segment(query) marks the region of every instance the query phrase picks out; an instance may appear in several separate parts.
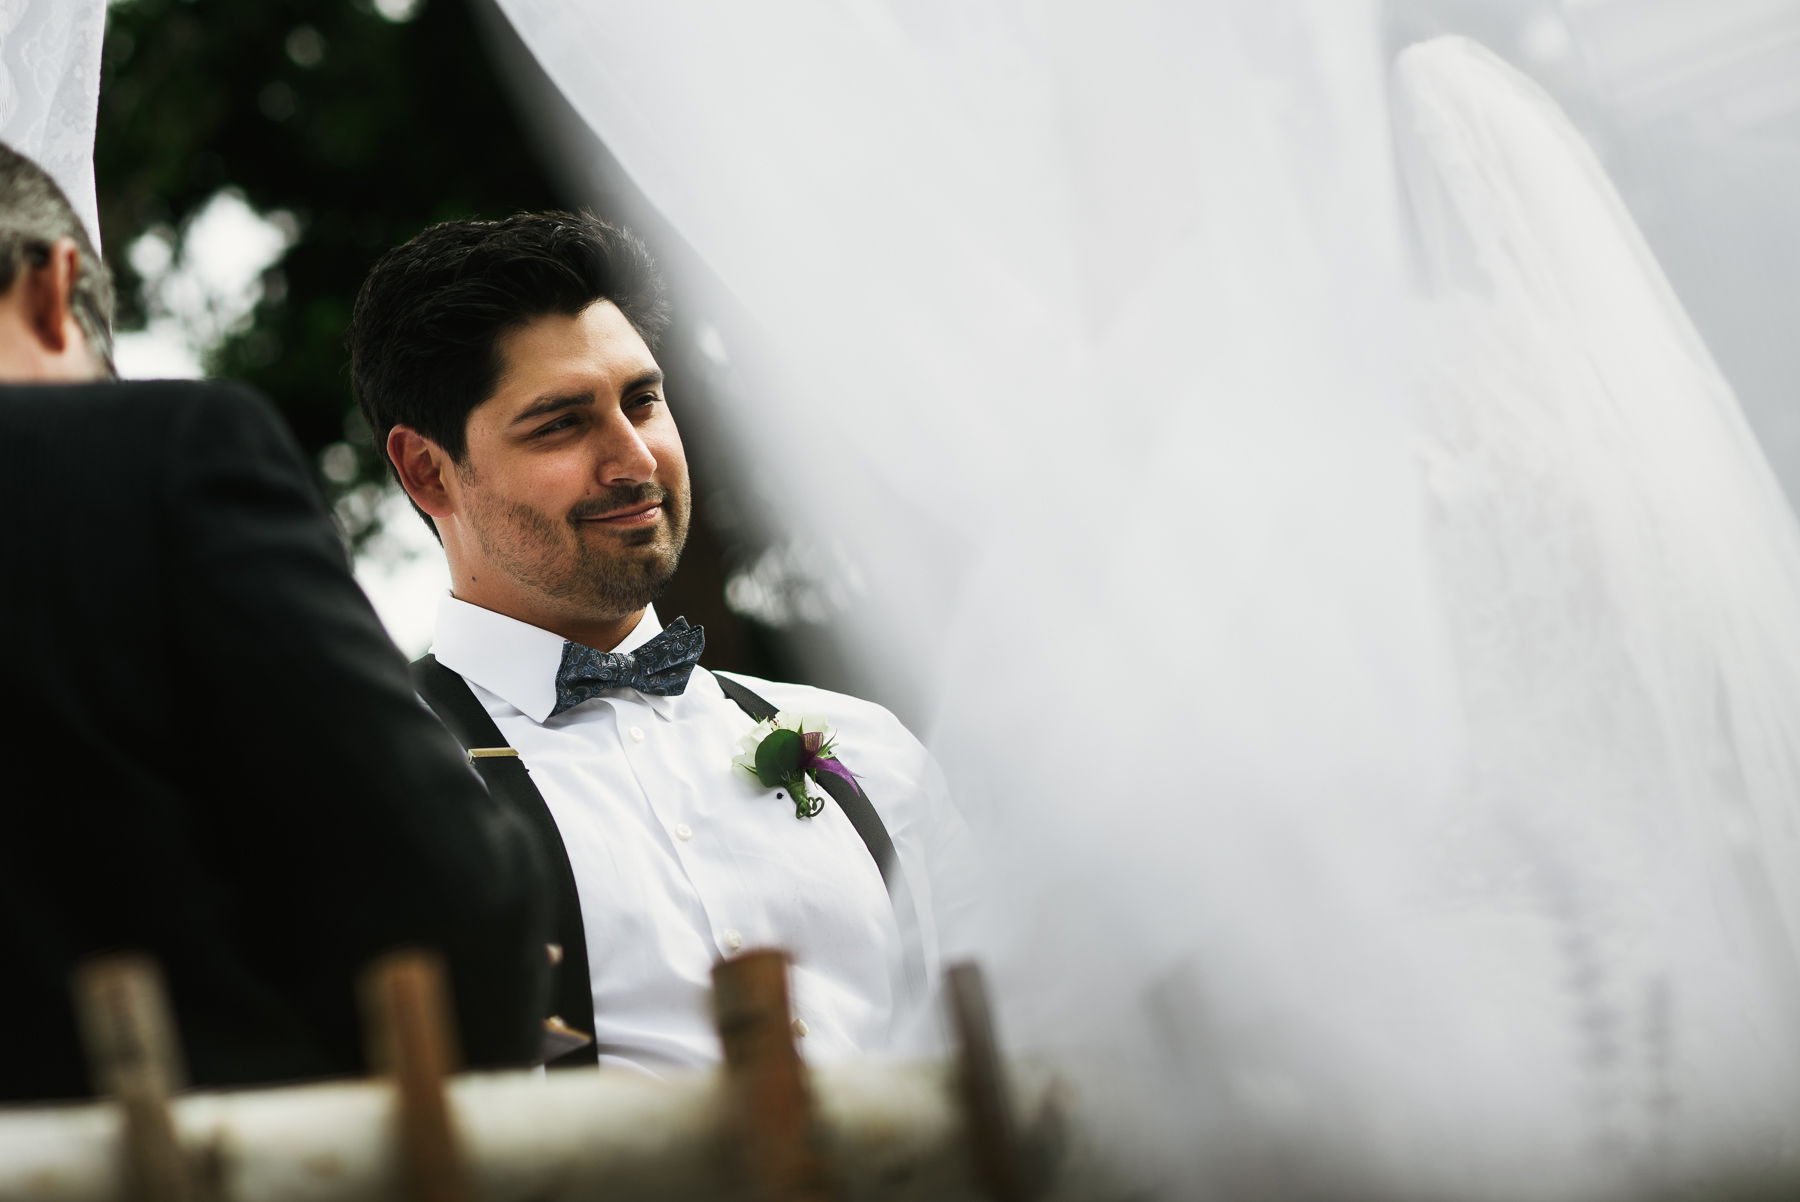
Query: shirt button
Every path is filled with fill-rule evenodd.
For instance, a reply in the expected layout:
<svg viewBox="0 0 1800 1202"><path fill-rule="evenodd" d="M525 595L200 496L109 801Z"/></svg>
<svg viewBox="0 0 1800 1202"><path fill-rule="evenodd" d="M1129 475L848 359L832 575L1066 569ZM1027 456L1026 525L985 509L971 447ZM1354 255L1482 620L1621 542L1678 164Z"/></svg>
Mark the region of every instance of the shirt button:
<svg viewBox="0 0 1800 1202"><path fill-rule="evenodd" d="M737 950L741 948L743 940L740 932L735 929L727 928L724 932L725 939L729 947L733 950Z"/></svg>
<svg viewBox="0 0 1800 1202"><path fill-rule="evenodd" d="M554 943L547 943L546 948L549 965L555 966L560 965L564 958L564 950L561 944Z"/></svg>
<svg viewBox="0 0 1800 1202"><path fill-rule="evenodd" d="M807 1025L803 1019L795 1018L792 1022L792 1028L796 1036L803 1038L807 1035L808 1031Z"/></svg>
<svg viewBox="0 0 1800 1202"><path fill-rule="evenodd" d="M674 832L679 839L683 841L691 840L692 834L692 829L686 824L677 824L674 829Z"/></svg>
<svg viewBox="0 0 1800 1202"><path fill-rule="evenodd" d="M644 741L645 733L641 727L633 726L627 731L631 739L635 742L640 743Z"/></svg>

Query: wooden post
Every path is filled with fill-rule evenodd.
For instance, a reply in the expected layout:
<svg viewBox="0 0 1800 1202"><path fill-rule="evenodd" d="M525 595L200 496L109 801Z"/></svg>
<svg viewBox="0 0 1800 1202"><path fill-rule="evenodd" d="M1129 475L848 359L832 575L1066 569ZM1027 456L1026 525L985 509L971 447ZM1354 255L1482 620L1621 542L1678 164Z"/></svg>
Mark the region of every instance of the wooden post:
<svg viewBox="0 0 1800 1202"><path fill-rule="evenodd" d="M1032 1192L1021 1154L1019 1137L998 1046L998 1039L981 969L970 961L950 967L946 973L946 992L958 1046L959 1075L971 1147L979 1178L993 1202L1028 1202Z"/></svg>
<svg viewBox="0 0 1800 1202"><path fill-rule="evenodd" d="M410 1202L472 1202L468 1174L445 1094L445 1078L458 1067L457 1043L443 965L437 954L402 950L377 959L365 969L360 982L370 1068L393 1079L402 1162Z"/></svg>
<svg viewBox="0 0 1800 1202"><path fill-rule="evenodd" d="M193 1183L168 1110L168 1097L185 1085L179 1042L161 974L156 962L148 956L126 953L90 959L78 965L71 976L78 1021L96 1093L118 1098L124 1110L123 1154L128 1197L138 1202L194 1202Z"/></svg>
<svg viewBox="0 0 1800 1202"><path fill-rule="evenodd" d="M723 1046L739 1171L753 1202L827 1202L837 1197L837 1189L825 1155L804 1068L794 1043L787 987L788 956L778 950L750 951L715 965L713 973L717 1025Z"/></svg>

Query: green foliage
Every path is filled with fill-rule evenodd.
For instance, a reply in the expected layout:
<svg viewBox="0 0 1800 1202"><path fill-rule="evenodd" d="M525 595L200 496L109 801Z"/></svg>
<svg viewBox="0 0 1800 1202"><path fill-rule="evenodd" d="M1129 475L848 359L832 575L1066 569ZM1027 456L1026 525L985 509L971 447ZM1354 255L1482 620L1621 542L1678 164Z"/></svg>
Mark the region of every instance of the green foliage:
<svg viewBox="0 0 1800 1202"><path fill-rule="evenodd" d="M330 447L331 478L320 479L354 548L373 533L385 467L355 414L343 338L361 281L379 254L440 219L491 217L564 205L538 166L529 139L500 83L466 0L426 0L414 19L396 23L377 12L378 0L115 0L108 16L95 158L104 250L121 286L120 330L140 328L146 319L128 249L145 232L177 233L221 188L234 187L260 212L286 210L297 218L298 240L265 278L265 295L248 328L231 337L205 365L210 373L246 379L273 398L314 463ZM701 512L696 515L682 566L658 605L708 628L708 666L790 679L804 675L779 657L776 636L739 618L723 604L725 555ZM676 393L695 377L677 356L664 363ZM696 463L696 496L705 496L704 468Z"/></svg>
<svg viewBox="0 0 1800 1202"><path fill-rule="evenodd" d="M336 496L382 479L381 461L355 418L343 338L360 282L378 254L438 220L554 207L559 201L538 168L462 0L430 0L413 20L397 24L381 16L369 0L126 0L111 8L104 54L96 158L103 243L121 287L120 329L139 328L145 319L127 250L146 230L178 228L223 186L236 186L259 211L286 209L298 217L299 239L269 276L251 327L231 337L207 365L209 372L248 380L274 399L311 457L347 437L356 448L356 471L348 480L323 482ZM368 533L350 518L352 539Z"/></svg>
<svg viewBox="0 0 1800 1202"><path fill-rule="evenodd" d="M756 749L755 761L758 778L765 788L771 788L789 782L798 776L798 769L804 753L802 736L793 730L776 729L763 739Z"/></svg>

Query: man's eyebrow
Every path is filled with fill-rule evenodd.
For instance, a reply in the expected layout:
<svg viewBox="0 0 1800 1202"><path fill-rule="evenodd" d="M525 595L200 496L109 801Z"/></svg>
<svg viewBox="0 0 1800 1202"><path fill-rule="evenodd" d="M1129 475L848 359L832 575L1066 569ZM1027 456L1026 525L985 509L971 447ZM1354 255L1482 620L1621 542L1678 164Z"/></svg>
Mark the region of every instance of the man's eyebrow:
<svg viewBox="0 0 1800 1202"><path fill-rule="evenodd" d="M593 403L594 397L591 392L550 395L541 397L516 415L509 424L516 425L528 422L550 414L573 408L585 408Z"/></svg>
<svg viewBox="0 0 1800 1202"><path fill-rule="evenodd" d="M547 415L573 408L584 408L592 404L595 398L592 392L547 395L536 400L512 418L509 424L514 426L532 421ZM650 369L628 381L621 391L626 395L646 387L661 386L664 381L664 373L659 369Z"/></svg>

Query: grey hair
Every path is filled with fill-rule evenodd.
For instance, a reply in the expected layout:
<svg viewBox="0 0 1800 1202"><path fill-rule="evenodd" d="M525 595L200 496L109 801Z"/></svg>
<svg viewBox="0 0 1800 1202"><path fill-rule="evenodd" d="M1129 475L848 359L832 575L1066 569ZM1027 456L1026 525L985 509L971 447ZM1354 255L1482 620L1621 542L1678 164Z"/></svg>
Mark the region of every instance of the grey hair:
<svg viewBox="0 0 1800 1202"><path fill-rule="evenodd" d="M72 289L71 310L93 357L106 378L114 377L112 327L115 299L114 284L108 267L95 251L88 232L57 183L36 163L0 142L0 294L11 288L22 263L29 261L35 268L48 264L52 244L61 238L73 239L80 253L80 268Z"/></svg>

